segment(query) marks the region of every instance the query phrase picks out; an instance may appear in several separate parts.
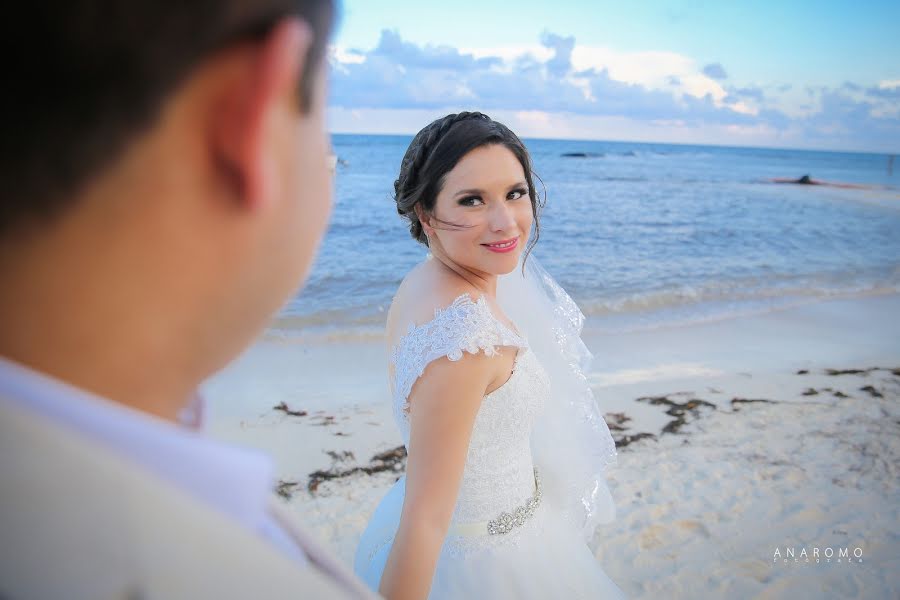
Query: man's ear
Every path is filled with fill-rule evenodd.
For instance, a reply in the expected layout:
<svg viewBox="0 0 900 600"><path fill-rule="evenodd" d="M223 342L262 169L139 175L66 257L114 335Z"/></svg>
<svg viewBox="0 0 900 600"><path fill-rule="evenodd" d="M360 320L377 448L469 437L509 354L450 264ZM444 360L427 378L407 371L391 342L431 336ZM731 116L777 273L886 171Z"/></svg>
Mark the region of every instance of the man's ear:
<svg viewBox="0 0 900 600"><path fill-rule="evenodd" d="M253 208L264 204L278 185L275 180L277 176L275 142L284 132L278 130L279 118L285 110L293 114L300 110L298 88L313 35L309 26L302 20L295 18L285 18L278 23L260 40L238 48L233 58L238 64L220 92L223 96L222 109L214 118L213 150L218 168L244 206Z"/></svg>

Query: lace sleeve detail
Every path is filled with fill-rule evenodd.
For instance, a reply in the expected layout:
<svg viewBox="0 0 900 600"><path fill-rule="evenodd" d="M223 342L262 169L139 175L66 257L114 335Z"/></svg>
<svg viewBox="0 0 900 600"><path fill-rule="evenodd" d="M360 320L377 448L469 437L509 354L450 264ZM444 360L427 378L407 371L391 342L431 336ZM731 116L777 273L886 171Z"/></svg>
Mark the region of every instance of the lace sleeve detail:
<svg viewBox="0 0 900 600"><path fill-rule="evenodd" d="M437 309L433 319L419 326L410 325L409 330L392 350L390 360L394 367L394 407L405 414L409 410L408 398L414 384L430 362L445 356L452 361L459 361L465 352L476 354L482 351L489 356L497 355L499 347L506 346L522 347L526 345L524 339L505 325L494 316L483 296L474 302L469 294L465 293L454 300L452 304L443 309Z"/></svg>

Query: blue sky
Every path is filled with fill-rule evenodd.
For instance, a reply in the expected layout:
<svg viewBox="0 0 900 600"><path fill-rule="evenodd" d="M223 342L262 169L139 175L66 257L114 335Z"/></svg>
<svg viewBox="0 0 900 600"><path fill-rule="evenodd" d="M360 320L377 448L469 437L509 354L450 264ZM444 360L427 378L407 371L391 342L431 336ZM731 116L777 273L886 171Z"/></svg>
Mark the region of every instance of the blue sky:
<svg viewBox="0 0 900 600"><path fill-rule="evenodd" d="M413 133L433 118L460 109L480 109L505 122L523 136L701 143L900 152L900 2L703 2L592 2L573 0L500 2L459 0L453 2L345 0L331 55L332 75L329 121L332 132Z"/></svg>

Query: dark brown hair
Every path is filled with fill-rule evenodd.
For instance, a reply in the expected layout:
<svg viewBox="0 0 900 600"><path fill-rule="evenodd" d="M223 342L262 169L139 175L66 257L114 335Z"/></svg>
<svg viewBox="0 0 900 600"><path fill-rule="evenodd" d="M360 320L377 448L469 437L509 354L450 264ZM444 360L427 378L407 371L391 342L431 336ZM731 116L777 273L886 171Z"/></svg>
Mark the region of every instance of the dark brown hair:
<svg viewBox="0 0 900 600"><path fill-rule="evenodd" d="M529 241L525 254L526 259L539 237L539 214L544 202L537 192L533 182L534 176L530 155L521 140L506 126L479 112L461 112L437 119L421 130L411 142L402 160L399 176L394 183L394 197L398 214L409 222L410 235L419 242L427 246L428 241L415 209L418 204L426 214L432 215L437 197L443 185L445 177L468 152L484 146L496 144L504 146L516 156L524 171L534 218L534 232Z"/></svg>
<svg viewBox="0 0 900 600"><path fill-rule="evenodd" d="M238 41L262 37L281 19L295 14L310 24L314 37L300 81L299 100L304 111L309 109L316 76L323 59L334 16L333 0L74 0L60 3L16 2L15 17L7 14L0 32L4 61L4 90L0 104L5 123L0 142L0 238L16 227L52 218L70 207L79 188L114 160L132 140L152 126L165 101L205 58Z"/></svg>

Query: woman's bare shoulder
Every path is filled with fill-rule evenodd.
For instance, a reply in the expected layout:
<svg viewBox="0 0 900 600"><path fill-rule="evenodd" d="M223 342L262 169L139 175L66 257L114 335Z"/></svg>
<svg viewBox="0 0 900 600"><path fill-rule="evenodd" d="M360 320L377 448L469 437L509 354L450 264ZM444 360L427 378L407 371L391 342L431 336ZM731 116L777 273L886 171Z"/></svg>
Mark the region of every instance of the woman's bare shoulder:
<svg viewBox="0 0 900 600"><path fill-rule="evenodd" d="M434 317L435 311L449 306L461 296L468 294L474 299L481 295L473 285L456 275L449 275L444 271L437 268L433 260L426 260L415 267L408 273L401 283L389 309L387 323L388 339L394 341L406 331L410 325L420 325L429 321Z"/></svg>

